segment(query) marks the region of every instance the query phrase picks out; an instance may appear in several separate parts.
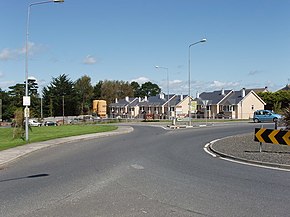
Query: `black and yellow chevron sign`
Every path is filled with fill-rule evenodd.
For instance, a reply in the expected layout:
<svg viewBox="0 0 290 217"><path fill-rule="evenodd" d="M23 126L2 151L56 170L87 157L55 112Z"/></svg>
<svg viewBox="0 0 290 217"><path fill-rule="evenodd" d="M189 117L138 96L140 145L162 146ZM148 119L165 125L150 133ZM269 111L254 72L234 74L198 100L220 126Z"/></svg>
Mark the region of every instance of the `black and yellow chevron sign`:
<svg viewBox="0 0 290 217"><path fill-rule="evenodd" d="M255 128L255 137L254 141L265 143L279 144L284 145L289 145L290 147L290 131L284 130L278 130L262 128Z"/></svg>

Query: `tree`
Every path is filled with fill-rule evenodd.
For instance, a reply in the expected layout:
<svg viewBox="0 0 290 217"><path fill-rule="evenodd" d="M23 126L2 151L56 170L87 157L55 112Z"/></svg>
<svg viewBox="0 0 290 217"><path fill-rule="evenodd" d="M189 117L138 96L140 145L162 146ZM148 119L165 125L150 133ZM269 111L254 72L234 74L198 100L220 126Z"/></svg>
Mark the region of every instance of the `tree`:
<svg viewBox="0 0 290 217"><path fill-rule="evenodd" d="M0 88L0 99L2 99L2 120L11 120L9 119L13 118L15 109L11 104L11 100L12 101L10 96L9 96L8 92L4 91Z"/></svg>
<svg viewBox="0 0 290 217"><path fill-rule="evenodd" d="M94 86L93 95L93 99L101 99L102 86L103 82L104 81L100 81Z"/></svg>
<svg viewBox="0 0 290 217"><path fill-rule="evenodd" d="M110 81L106 80L102 83L101 92L101 99L102 99L106 100L108 104L114 101L116 98L121 99L127 97L125 96L132 97L133 95L133 91L131 85L130 86L129 82L121 81Z"/></svg>
<svg viewBox="0 0 290 217"><path fill-rule="evenodd" d="M158 85L151 82L147 82L143 84L142 83L140 90L140 96L143 97L147 96L147 97L151 96L155 96L161 92L161 90L159 86Z"/></svg>
<svg viewBox="0 0 290 217"><path fill-rule="evenodd" d="M134 97L140 97L141 95L140 96L141 91L140 88L141 88L138 82L134 81L132 82L130 83L132 84L130 84L133 90Z"/></svg>
<svg viewBox="0 0 290 217"><path fill-rule="evenodd" d="M9 92L8 90L9 98L9 107L11 111L10 112L10 113L13 117L15 112L17 108L22 108L23 106L23 97L25 94L25 84L21 84L17 83L16 85L12 86L9 87ZM28 80L28 94L30 97L30 103L31 101L30 110L30 116L33 117L38 116L39 118L40 110L40 102L38 92L38 86L37 82L35 78L31 78L29 79Z"/></svg>
<svg viewBox="0 0 290 217"><path fill-rule="evenodd" d="M64 111L64 112L66 116L73 115L78 115L79 113L77 109L77 96L76 92L74 88L74 82L71 81L68 77L68 75L63 74L56 78L53 78L52 81L49 86L45 87L43 90L43 101L44 105L43 109L45 117L46 116L62 116L63 112ZM64 106L64 110L63 110L63 106Z"/></svg>
<svg viewBox="0 0 290 217"><path fill-rule="evenodd" d="M281 91L273 92L263 92L258 94L266 103L266 109L273 110L276 112L280 112L282 110L280 109L286 108L289 106L290 102L290 91L280 90Z"/></svg>
<svg viewBox="0 0 290 217"><path fill-rule="evenodd" d="M74 86L79 99L80 99L81 104L80 102L79 108L80 114L84 114L89 112L89 111L92 106L92 102L93 90L94 90L91 84L91 79L90 77L85 75L86 76L83 76L79 79L76 81Z"/></svg>

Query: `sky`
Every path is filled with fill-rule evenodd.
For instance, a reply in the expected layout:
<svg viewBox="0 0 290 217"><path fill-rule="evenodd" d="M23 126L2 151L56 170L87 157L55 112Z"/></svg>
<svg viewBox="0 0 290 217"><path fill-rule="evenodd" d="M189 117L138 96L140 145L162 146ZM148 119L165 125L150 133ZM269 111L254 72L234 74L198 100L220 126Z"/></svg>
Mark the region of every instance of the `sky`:
<svg viewBox="0 0 290 217"><path fill-rule="evenodd" d="M140 84L150 81L159 85L163 91L178 94L187 94L190 74L191 93L227 89L239 90L243 88L262 88L267 86L270 91L275 91L284 87L290 81L290 0L107 0L103 1L95 0L65 0L64 3L48 3L31 6L29 27L28 52L28 75L37 79L40 89L48 85L53 79L65 73L73 82L85 75L90 76L93 86L99 81L110 80L136 81ZM5 90L17 83L23 83L25 79L25 52L28 5L40 1L20 0L0 0L0 89ZM203 39L207 38L207 42L188 46ZM169 87L167 87L167 72L168 78Z"/></svg>

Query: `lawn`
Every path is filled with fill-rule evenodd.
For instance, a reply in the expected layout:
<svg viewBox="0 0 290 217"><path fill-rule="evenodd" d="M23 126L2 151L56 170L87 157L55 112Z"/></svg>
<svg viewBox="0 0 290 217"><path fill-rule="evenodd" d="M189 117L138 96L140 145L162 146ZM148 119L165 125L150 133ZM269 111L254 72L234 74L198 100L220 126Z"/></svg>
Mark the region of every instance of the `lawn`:
<svg viewBox="0 0 290 217"><path fill-rule="evenodd" d="M117 129L117 126L105 125L65 125L63 126L33 127L29 131L29 143L44 141L59 138L80 135L87 134L104 132L111 131ZM26 140L25 142L22 138L13 139L13 128L0 128L0 151L14 147L26 144Z"/></svg>

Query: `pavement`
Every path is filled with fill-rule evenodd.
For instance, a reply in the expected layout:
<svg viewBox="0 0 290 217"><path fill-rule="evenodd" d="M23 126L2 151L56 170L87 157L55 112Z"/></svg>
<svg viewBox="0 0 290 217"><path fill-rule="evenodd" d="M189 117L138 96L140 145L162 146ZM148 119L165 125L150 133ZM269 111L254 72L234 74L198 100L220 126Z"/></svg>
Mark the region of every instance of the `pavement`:
<svg viewBox="0 0 290 217"><path fill-rule="evenodd" d="M279 168L290 169L290 146L282 145L262 144L260 153L260 143L254 141L254 134L243 134L245 135L234 136L221 139L210 143L209 149L216 154L222 157L245 162L267 166ZM92 134L83 135L64 138L57 139L41 142L33 143L2 151L0 151L0 169L7 164L12 162L28 154L38 150L65 143L93 139L110 136L123 134L132 132L133 128L129 126L123 125L119 125L117 130L107 132Z"/></svg>

